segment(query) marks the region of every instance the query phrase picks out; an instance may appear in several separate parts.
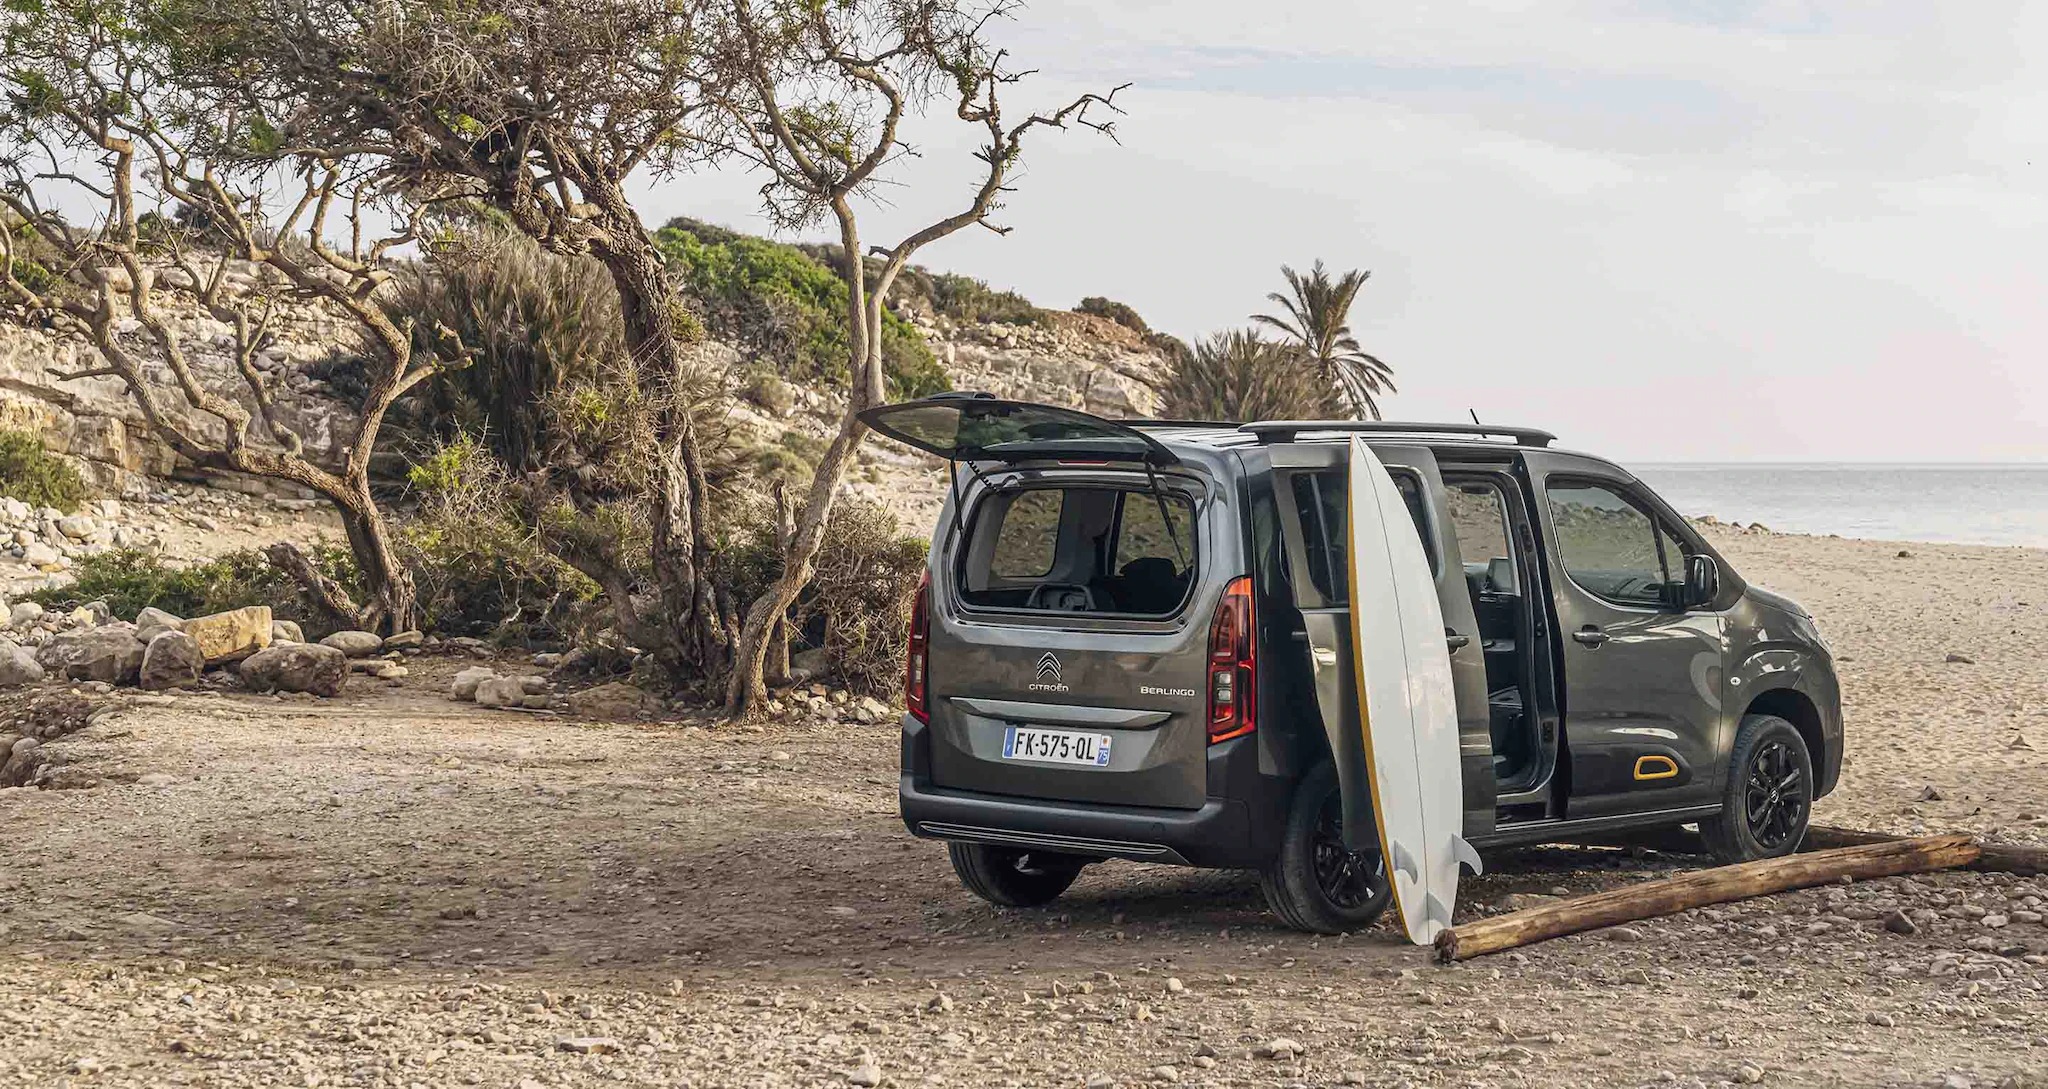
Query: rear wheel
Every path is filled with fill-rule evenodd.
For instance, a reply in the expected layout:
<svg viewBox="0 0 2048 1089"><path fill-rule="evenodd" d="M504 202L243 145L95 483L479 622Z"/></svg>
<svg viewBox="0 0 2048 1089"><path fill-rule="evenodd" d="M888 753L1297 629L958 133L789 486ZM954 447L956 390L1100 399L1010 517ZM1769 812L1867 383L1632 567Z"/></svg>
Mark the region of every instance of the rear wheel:
<svg viewBox="0 0 2048 1089"><path fill-rule="evenodd" d="M950 843L949 853L952 864L962 884L977 896L993 904L1010 907L1036 907L1056 899L1070 887L1088 860L1073 855L978 844Z"/></svg>
<svg viewBox="0 0 2048 1089"><path fill-rule="evenodd" d="M1803 739L1792 724L1778 716L1752 715L1743 718L1732 755L1721 815L1701 822L1702 837L1714 859L1725 864L1786 855L1796 850L1805 837L1814 796L1812 760Z"/></svg>
<svg viewBox="0 0 2048 1089"><path fill-rule="evenodd" d="M1364 851L1347 851L1343 845L1341 803L1334 765L1324 764L1308 775L1297 789L1278 856L1261 874L1261 888L1272 911L1291 928L1320 933L1340 933L1369 926L1386 910L1392 892L1377 844Z"/></svg>

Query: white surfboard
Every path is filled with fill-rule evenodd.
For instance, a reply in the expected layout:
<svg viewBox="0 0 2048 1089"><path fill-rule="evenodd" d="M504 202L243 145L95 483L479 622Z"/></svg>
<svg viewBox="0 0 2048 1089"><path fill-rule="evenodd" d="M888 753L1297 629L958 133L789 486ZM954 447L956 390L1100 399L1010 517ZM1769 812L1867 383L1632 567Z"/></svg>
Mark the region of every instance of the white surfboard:
<svg viewBox="0 0 2048 1089"><path fill-rule="evenodd" d="M1379 838L1399 918L1412 943L1428 944L1451 923L1461 862L1479 872L1478 856L1462 837L1462 786L1457 713L1445 628L1430 566L1406 506L1383 464L1361 437L1351 437L1349 505L1350 609L1361 734Z"/></svg>

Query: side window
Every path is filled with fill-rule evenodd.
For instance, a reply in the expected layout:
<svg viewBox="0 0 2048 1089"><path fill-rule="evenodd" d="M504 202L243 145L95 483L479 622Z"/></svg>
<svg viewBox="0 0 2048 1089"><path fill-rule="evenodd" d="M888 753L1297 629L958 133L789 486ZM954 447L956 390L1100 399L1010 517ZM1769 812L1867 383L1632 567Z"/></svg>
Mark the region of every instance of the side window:
<svg viewBox="0 0 2048 1089"><path fill-rule="evenodd" d="M1597 596L1626 605L1660 606L1666 602L1668 589L1682 561L1676 549L1651 516L1615 489L1589 482L1552 481L1545 488L1555 533L1559 560L1574 583Z"/></svg>
<svg viewBox="0 0 2048 1089"><path fill-rule="evenodd" d="M1301 519L1308 579L1328 607L1340 607L1348 603L1348 471L1342 470L1296 473L1290 481L1295 505ZM1411 473L1397 469L1389 472L1420 538L1434 575L1439 562L1429 529L1429 524L1420 480Z"/></svg>
<svg viewBox="0 0 2048 1089"><path fill-rule="evenodd" d="M1495 594L1516 594L1517 590L1506 501L1498 486L1487 482L1457 483L1447 489L1447 504L1468 581L1474 584L1476 591Z"/></svg>
<svg viewBox="0 0 2048 1089"><path fill-rule="evenodd" d="M990 565L991 574L1003 579L1030 579L1042 577L1049 573L1055 560L1065 496L1063 489L1043 489L1023 492L1012 501L1004 515Z"/></svg>

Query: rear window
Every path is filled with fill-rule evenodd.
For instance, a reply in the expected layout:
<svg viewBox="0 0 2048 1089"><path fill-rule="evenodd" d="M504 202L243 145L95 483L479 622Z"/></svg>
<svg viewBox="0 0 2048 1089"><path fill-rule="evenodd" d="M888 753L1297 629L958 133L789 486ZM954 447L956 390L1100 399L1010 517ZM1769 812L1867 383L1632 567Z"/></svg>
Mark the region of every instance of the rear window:
<svg viewBox="0 0 2048 1089"><path fill-rule="evenodd" d="M964 602L974 607L1052 612L1162 616L1177 613L1188 596L1196 565L1193 504L1178 494L1096 486L1031 487L991 494L977 504L961 560L959 585Z"/></svg>

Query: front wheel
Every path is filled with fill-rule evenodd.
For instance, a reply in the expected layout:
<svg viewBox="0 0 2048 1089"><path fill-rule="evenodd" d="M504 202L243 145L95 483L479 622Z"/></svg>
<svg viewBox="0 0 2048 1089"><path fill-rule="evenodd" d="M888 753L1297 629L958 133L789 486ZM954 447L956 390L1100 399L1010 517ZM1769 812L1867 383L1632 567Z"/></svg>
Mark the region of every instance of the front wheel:
<svg viewBox="0 0 2048 1089"><path fill-rule="evenodd" d="M1702 836L1712 856L1720 863L1727 864L1786 855L1795 852L1805 837L1814 797L1814 779L1811 758L1803 738L1789 721L1770 715L1750 715L1743 718L1732 753L1721 815L1701 821Z"/></svg>
<svg viewBox="0 0 2048 1089"><path fill-rule="evenodd" d="M950 860L963 886L981 898L993 904L1009 907L1037 907L1055 900L1075 881L1087 860L1073 855L978 844L950 843L949 849Z"/></svg>
<svg viewBox="0 0 2048 1089"><path fill-rule="evenodd" d="M1308 775L1297 789L1278 856L1261 874L1261 888L1270 907L1289 927L1310 932L1334 934L1364 928L1376 920L1389 905L1392 890L1378 845L1356 852L1346 850L1343 842L1341 804L1334 765L1324 764Z"/></svg>

